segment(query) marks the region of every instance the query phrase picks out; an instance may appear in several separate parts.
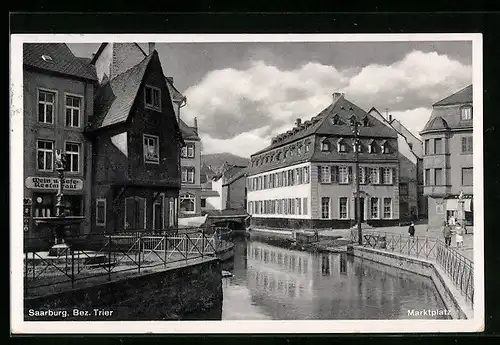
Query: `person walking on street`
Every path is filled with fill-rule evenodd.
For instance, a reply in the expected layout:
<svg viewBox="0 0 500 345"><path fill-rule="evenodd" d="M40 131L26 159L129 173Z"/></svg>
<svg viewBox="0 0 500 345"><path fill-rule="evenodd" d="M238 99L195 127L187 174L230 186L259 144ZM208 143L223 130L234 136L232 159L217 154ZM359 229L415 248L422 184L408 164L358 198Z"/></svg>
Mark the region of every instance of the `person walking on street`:
<svg viewBox="0 0 500 345"><path fill-rule="evenodd" d="M451 244L451 240L452 234L451 229L447 224L445 220L443 223L443 235L445 239L445 243L446 247L449 247Z"/></svg>
<svg viewBox="0 0 500 345"><path fill-rule="evenodd" d="M414 224L413 222L412 222L408 229L409 235L413 242L414 242L415 229Z"/></svg>

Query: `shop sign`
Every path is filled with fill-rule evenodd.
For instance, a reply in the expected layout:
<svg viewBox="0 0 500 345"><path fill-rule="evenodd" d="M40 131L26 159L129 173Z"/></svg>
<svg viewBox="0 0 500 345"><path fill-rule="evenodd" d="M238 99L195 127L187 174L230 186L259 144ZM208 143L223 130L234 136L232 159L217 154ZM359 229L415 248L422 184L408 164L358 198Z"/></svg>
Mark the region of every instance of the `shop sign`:
<svg viewBox="0 0 500 345"><path fill-rule="evenodd" d="M25 186L30 189L58 189L59 185L59 179L54 177L27 177L25 181ZM75 178L65 178L64 180L63 189L68 190L82 190L83 186L83 180Z"/></svg>

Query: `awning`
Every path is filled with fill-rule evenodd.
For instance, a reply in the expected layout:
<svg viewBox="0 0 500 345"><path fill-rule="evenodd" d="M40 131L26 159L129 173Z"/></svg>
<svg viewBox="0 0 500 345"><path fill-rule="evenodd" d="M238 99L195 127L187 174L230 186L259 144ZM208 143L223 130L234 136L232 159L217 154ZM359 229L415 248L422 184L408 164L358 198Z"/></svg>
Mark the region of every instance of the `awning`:
<svg viewBox="0 0 500 345"><path fill-rule="evenodd" d="M456 199L446 199L446 210L449 211L453 211L457 210L458 206L458 200Z"/></svg>
<svg viewBox="0 0 500 345"><path fill-rule="evenodd" d="M456 211L458 208L458 199L446 199L446 210L452 211ZM464 211L469 212L473 211L472 210L472 199L465 199L463 200L464 204Z"/></svg>

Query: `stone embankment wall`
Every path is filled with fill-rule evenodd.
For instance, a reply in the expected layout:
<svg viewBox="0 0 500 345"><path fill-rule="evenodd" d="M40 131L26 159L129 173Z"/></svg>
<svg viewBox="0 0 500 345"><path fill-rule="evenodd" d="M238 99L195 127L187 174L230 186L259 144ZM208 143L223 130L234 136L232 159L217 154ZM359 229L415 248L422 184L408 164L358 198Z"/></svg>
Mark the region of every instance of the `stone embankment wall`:
<svg viewBox="0 0 500 345"><path fill-rule="evenodd" d="M473 317L473 310L470 304L466 301L464 296L453 286L453 284L445 275L435 263L422 259L411 258L406 256L395 253L391 253L380 250L370 248L355 246L348 246L347 251L354 256L402 269L428 277L433 281L436 288L439 293L444 304L451 313L452 319L469 319Z"/></svg>
<svg viewBox="0 0 500 345"><path fill-rule="evenodd" d="M222 315L222 271L219 259L215 258L190 265L183 266L121 279L82 288L24 300L24 310L25 320L41 321L46 320L82 321L89 320L115 321L120 320L179 320L187 318L194 314L210 312L210 319L220 320ZM50 311L55 312L59 311L59 315L42 317L33 315Z"/></svg>

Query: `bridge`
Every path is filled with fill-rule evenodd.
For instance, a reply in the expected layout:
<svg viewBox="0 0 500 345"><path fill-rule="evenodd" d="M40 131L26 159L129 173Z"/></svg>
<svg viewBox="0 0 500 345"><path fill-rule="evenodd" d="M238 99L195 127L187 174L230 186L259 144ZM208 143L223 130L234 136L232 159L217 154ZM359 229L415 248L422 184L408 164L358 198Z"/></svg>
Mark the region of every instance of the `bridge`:
<svg viewBox="0 0 500 345"><path fill-rule="evenodd" d="M246 211L246 209L225 209L223 210L207 210L203 212L207 215L206 224L216 226L226 227L236 232L244 232L249 225L250 215Z"/></svg>

